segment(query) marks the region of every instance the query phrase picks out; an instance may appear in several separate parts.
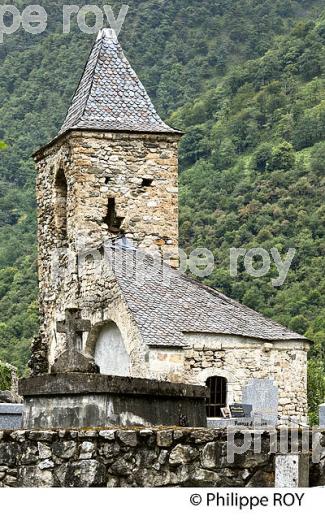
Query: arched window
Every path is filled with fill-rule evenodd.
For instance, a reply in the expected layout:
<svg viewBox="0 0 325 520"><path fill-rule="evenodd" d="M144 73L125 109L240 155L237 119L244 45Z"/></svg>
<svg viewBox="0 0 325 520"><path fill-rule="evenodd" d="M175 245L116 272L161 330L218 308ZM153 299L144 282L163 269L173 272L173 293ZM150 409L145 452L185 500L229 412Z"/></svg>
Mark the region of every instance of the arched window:
<svg viewBox="0 0 325 520"><path fill-rule="evenodd" d="M227 382L226 378L222 377L215 376L207 379L206 384L209 390L209 396L207 400L207 417L222 417L221 409L227 405Z"/></svg>
<svg viewBox="0 0 325 520"><path fill-rule="evenodd" d="M59 239L64 240L67 238L67 183L65 175L63 169L59 169L56 176L55 181L55 223Z"/></svg>

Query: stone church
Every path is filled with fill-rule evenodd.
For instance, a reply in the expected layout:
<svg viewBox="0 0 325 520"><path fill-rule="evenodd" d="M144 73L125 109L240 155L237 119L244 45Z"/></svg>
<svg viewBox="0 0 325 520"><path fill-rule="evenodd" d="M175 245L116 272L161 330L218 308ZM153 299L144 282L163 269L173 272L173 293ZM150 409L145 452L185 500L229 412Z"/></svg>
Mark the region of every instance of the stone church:
<svg viewBox="0 0 325 520"><path fill-rule="evenodd" d="M37 181L40 311L41 325L39 337L34 341L30 366L35 375L53 371L57 360L66 347L66 336L58 324L67 318L67 311L73 309L80 322L87 320L92 326L78 329L79 351L96 364L102 374L109 374L208 385L211 395L208 404L208 416L219 417L222 406L241 401L243 385L254 379L272 379L279 390L279 415L304 420L307 410L306 387L306 367L309 344L306 339L220 293L182 274L178 268L178 148L183 133L170 127L161 120L136 74L125 57L113 31L103 29L97 38L59 135L35 154L38 175ZM158 253L169 260L157 269L152 259L151 252Z"/></svg>

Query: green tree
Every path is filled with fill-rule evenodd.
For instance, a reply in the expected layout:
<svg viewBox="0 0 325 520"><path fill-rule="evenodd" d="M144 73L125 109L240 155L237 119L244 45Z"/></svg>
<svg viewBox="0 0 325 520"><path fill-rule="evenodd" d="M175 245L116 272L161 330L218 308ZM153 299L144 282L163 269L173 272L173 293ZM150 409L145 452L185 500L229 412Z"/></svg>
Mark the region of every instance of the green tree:
<svg viewBox="0 0 325 520"><path fill-rule="evenodd" d="M318 360L310 360L308 366L308 393L309 413L309 417L311 425L317 425L319 417L319 405L325 402L325 375L324 366L322 362Z"/></svg>
<svg viewBox="0 0 325 520"><path fill-rule="evenodd" d="M271 164L270 165L272 170L288 170L292 169L295 163L295 155L294 150L292 144L284 141L279 144L279 145L275 146L272 150Z"/></svg>
<svg viewBox="0 0 325 520"><path fill-rule="evenodd" d="M310 161L311 171L320 177L324 176L325 174L325 142L323 142L315 145L311 153L310 157Z"/></svg>
<svg viewBox="0 0 325 520"><path fill-rule="evenodd" d="M264 172L267 170L270 163L272 159L272 146L268 143L261 143L253 154L251 164L252 169L257 171Z"/></svg>

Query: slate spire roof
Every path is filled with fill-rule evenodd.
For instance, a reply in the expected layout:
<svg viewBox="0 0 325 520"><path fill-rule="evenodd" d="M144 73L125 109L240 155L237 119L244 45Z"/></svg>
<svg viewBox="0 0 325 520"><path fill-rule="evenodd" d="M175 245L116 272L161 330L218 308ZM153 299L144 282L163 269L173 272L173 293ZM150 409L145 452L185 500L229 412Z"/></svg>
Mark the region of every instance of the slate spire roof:
<svg viewBox="0 0 325 520"><path fill-rule="evenodd" d="M104 28L99 34L91 52L83 74L62 128L60 134L71 129L84 129L116 131L152 132L157 133L182 133L166 125L158 115L144 87L126 58L113 30Z"/></svg>

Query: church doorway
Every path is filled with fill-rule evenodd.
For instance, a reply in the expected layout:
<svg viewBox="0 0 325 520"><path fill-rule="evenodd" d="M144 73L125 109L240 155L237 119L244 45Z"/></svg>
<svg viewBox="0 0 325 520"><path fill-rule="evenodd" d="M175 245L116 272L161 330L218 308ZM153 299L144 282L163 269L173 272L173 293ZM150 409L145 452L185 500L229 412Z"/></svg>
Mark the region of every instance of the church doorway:
<svg viewBox="0 0 325 520"><path fill-rule="evenodd" d="M222 417L221 408L226 407L227 403L227 379L223 377L218 376L214 376L207 379L206 384L209 390L209 395L206 406L207 412L207 417L209 418Z"/></svg>
<svg viewBox="0 0 325 520"><path fill-rule="evenodd" d="M96 343L94 356L96 364L100 367L100 374L122 376L130 376L130 361L128 353L125 347L123 339L119 329L115 323L111 322L104 325L100 331Z"/></svg>

